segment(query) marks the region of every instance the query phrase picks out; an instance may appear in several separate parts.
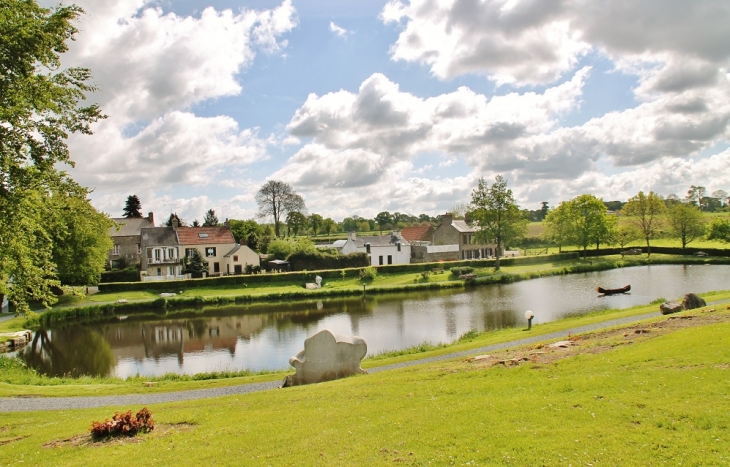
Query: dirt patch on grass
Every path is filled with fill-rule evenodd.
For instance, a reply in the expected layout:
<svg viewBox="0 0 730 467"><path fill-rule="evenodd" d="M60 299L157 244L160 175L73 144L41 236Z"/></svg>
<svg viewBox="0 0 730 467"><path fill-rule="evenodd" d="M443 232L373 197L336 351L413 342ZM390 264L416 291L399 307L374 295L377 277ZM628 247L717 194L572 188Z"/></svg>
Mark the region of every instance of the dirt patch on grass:
<svg viewBox="0 0 730 467"><path fill-rule="evenodd" d="M79 435L64 439L51 441L43 445L44 448L83 447L101 447L113 445L135 444L143 442L150 438L158 438L170 435L174 433L188 430L194 427L194 423L184 422L172 424L163 424L157 423L153 431L147 433L130 436L113 436L104 438L96 439L89 434Z"/></svg>
<svg viewBox="0 0 730 467"><path fill-rule="evenodd" d="M730 312L717 310L711 307L688 311L681 314L668 316L665 320L576 335L568 335L565 340L516 349L468 358L467 362L484 367L501 366L511 367L526 363L534 363L536 368L553 363L558 360L585 353L598 354L608 351L618 346L629 345L671 333L683 329L730 321Z"/></svg>

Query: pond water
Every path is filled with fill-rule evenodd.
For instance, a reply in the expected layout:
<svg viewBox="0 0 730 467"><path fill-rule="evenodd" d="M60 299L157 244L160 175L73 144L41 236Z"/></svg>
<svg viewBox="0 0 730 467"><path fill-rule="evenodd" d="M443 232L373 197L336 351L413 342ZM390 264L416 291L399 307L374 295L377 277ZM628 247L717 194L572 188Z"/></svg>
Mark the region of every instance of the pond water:
<svg viewBox="0 0 730 467"><path fill-rule="evenodd" d="M304 339L323 329L360 336L367 341L369 355L418 345L425 342L436 344L452 342L469 330L525 326L524 312L529 309L535 314L533 324L545 323L566 316L613 308L625 308L650 302L658 298L677 299L690 292L698 293L730 289L730 265L657 265L543 278L511 284L429 292L417 292L271 304L260 304L205 309L205 316L194 312L179 314L170 319L135 319L134 315L122 320L41 330L34 337L33 343L17 354L30 365L49 375L74 375L87 374L105 376L161 375L167 373L191 374L216 371L288 369L288 359L302 349ZM596 294L596 287L616 288L631 284L630 294L603 296Z"/></svg>

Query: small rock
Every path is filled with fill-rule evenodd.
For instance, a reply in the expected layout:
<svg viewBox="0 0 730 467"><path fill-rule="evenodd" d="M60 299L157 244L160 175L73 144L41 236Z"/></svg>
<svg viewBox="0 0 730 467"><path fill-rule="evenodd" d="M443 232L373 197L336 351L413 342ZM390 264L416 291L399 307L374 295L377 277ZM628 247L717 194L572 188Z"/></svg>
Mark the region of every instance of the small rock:
<svg viewBox="0 0 730 467"><path fill-rule="evenodd" d="M661 313L664 315L676 313L684 310L682 303L674 301L669 301L661 304L660 309Z"/></svg>
<svg viewBox="0 0 730 467"><path fill-rule="evenodd" d="M569 341L565 340L567 341L560 341L549 345L548 347L553 348L567 348L571 346L573 341Z"/></svg>

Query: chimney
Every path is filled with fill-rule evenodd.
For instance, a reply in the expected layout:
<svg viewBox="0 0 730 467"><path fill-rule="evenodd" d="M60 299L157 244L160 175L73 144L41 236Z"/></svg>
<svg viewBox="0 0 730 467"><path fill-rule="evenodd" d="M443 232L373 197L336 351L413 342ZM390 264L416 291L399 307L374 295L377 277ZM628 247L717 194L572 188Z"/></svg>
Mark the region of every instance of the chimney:
<svg viewBox="0 0 730 467"><path fill-rule="evenodd" d="M179 220L176 215L175 217L173 217L171 222L173 230L177 230L179 227Z"/></svg>
<svg viewBox="0 0 730 467"><path fill-rule="evenodd" d="M356 237L356 233L353 231L349 231L348 234L348 240L355 241Z"/></svg>
<svg viewBox="0 0 730 467"><path fill-rule="evenodd" d="M453 222L453 217L451 213L447 213L441 216L442 224L447 225L451 225Z"/></svg>
<svg viewBox="0 0 730 467"><path fill-rule="evenodd" d="M148 219L150 223L151 223L153 227L155 226L154 223L154 216L153 212L149 212L148 215Z"/></svg>
<svg viewBox="0 0 730 467"><path fill-rule="evenodd" d="M229 228L230 228L230 222L228 218L227 217L223 224L224 227Z"/></svg>

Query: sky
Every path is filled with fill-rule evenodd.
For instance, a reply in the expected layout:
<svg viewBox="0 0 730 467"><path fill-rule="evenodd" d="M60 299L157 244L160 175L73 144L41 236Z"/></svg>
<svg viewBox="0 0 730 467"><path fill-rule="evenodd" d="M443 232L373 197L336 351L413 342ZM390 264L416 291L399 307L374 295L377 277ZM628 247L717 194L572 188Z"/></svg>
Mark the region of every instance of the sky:
<svg viewBox="0 0 730 467"><path fill-rule="evenodd" d="M730 192L730 2L723 0L328 0L76 0L86 12L77 24L79 32L61 64L91 68L97 89L86 100L100 104L107 118L93 125L94 135L72 135L68 141L75 167L67 169L78 182L92 189L92 204L113 217L120 217L127 197L135 193L159 221L174 211L186 221L202 220L207 209L214 209L219 219L256 217L255 193L268 179L286 181L304 198L308 211L339 221L348 216L374 217L379 211L436 215L468 202L480 176L489 182L502 174L521 208L538 209L544 200L553 206L587 192L608 200L625 200L641 191L684 196L692 184ZM40 0L50 8L57 0Z"/></svg>

